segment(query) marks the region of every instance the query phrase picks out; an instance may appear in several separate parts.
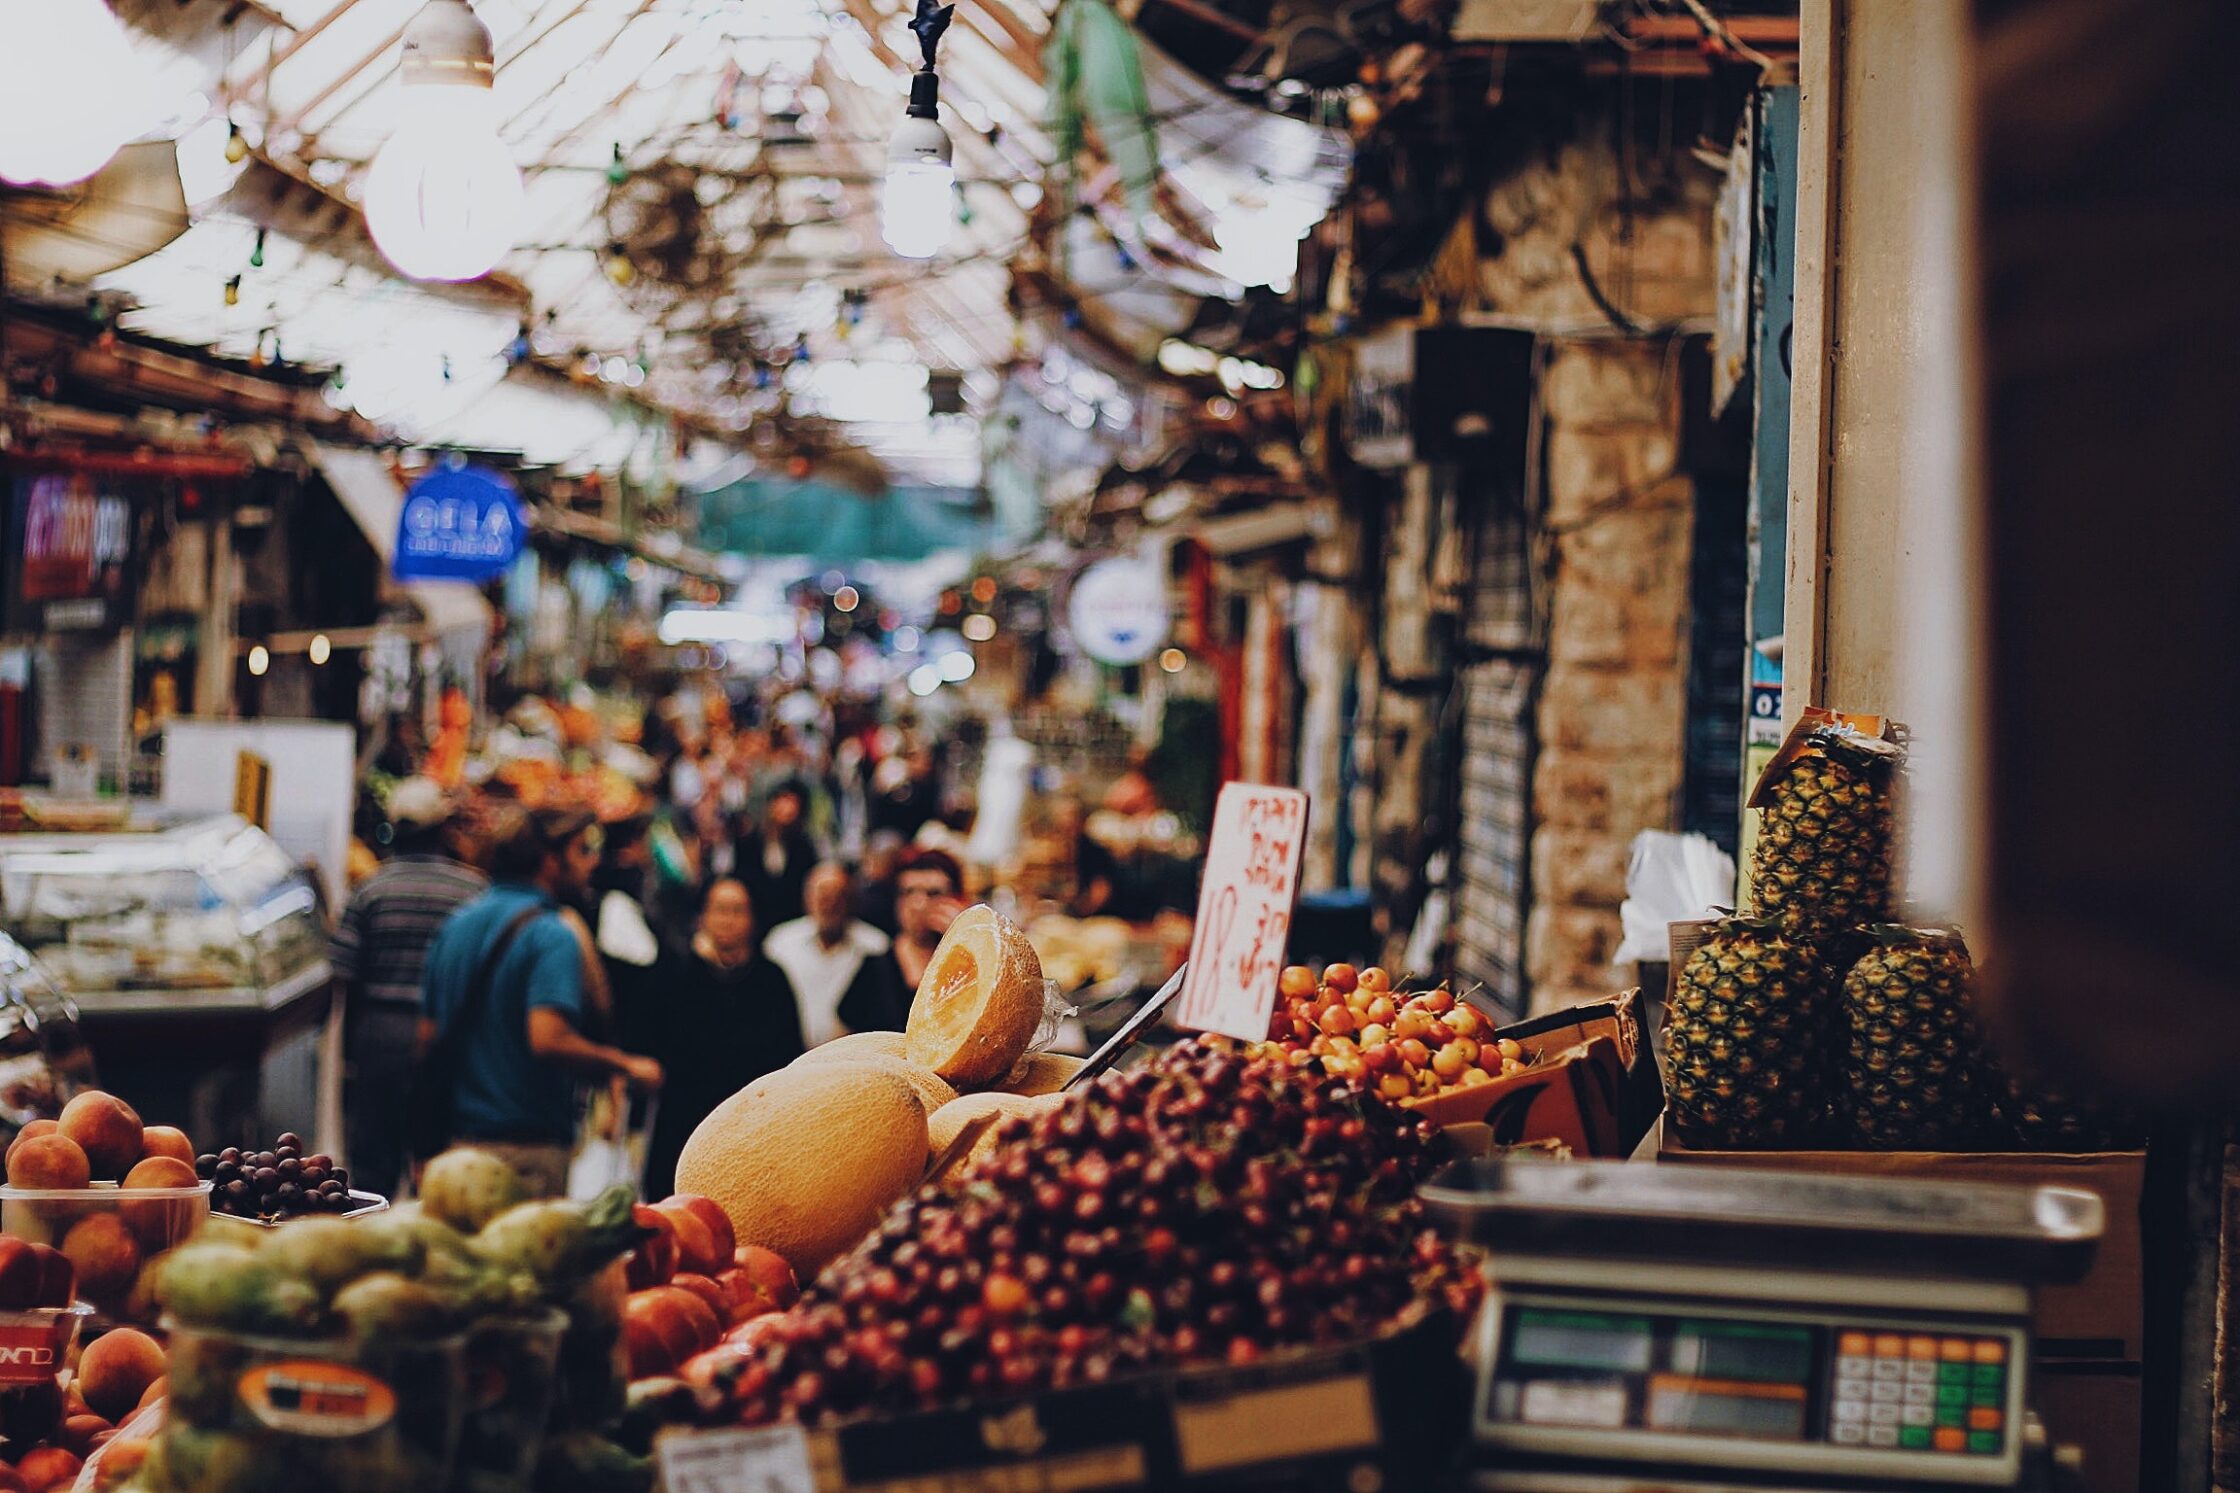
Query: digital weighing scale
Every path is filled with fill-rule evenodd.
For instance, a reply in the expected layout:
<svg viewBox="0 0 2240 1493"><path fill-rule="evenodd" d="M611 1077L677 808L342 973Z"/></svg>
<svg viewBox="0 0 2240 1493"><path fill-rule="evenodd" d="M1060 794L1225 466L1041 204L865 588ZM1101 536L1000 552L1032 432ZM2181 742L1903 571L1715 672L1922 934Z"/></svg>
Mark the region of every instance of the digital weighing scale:
<svg viewBox="0 0 2240 1493"><path fill-rule="evenodd" d="M2078 1189L1889 1181L1743 1169L1481 1159L1448 1167L1421 1194L1446 1229L1489 1248L1492 1285L1477 1344L1472 1487L1509 1493L1751 1493L2043 1487L2042 1437L2025 1435L2033 1285L2082 1276L2104 1226L2098 1195Z"/></svg>

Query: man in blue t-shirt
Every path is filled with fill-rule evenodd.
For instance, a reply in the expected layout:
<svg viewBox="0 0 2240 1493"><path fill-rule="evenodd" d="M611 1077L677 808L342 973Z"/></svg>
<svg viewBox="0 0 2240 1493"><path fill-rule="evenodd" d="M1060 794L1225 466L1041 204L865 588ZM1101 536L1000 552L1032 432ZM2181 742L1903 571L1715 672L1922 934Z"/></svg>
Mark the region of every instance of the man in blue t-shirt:
<svg viewBox="0 0 2240 1493"><path fill-rule="evenodd" d="M619 1075L641 1089L658 1088L663 1077L659 1063L591 1040L586 995L587 941L562 908L584 897L601 854L597 826L591 816L577 811L508 811L494 827L493 886L446 921L427 954L423 985L427 1040L448 1028L498 941L512 932L459 1046L453 1110L455 1141L499 1154L520 1172L536 1196L564 1193L575 1127L577 1083Z"/></svg>

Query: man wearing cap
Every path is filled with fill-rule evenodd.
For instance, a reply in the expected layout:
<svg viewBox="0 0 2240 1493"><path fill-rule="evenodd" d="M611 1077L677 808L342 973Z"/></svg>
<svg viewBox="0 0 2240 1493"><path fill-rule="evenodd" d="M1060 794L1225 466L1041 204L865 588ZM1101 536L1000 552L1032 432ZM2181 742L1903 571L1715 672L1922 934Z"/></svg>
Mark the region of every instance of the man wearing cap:
<svg viewBox="0 0 2240 1493"><path fill-rule="evenodd" d="M403 1105L416 1059L424 961L438 930L454 911L483 892L485 877L465 863L454 805L435 781L409 776L391 788L386 809L394 847L388 860L351 897L333 934L329 959L343 990L346 1153L357 1186L392 1196L403 1169L406 1128Z"/></svg>
<svg viewBox="0 0 2240 1493"><path fill-rule="evenodd" d="M492 1152L511 1164L537 1197L564 1193L575 1133L577 1083L620 1076L639 1089L658 1089L663 1077L659 1062L596 1041L585 1034L594 1019L586 994L586 950L560 910L583 900L600 860L602 839L592 815L580 811L507 809L493 822L493 886L447 921L428 953L423 980L425 1015L421 1035L430 1047L457 1054L449 1073L451 1140Z"/></svg>

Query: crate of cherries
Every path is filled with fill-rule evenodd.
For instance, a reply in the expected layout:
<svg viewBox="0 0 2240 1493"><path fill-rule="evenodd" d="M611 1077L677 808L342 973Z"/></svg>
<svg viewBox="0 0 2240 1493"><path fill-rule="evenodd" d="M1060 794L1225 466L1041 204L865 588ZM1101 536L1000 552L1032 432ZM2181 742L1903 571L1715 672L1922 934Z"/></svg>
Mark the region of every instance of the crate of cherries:
<svg viewBox="0 0 2240 1493"><path fill-rule="evenodd" d="M280 1135L271 1149L255 1151L234 1147L196 1157L196 1174L212 1183L212 1214L244 1222L269 1224L307 1215L347 1215L378 1210L386 1201L372 1195L350 1191L348 1173L325 1153L304 1154L302 1137L291 1131Z"/></svg>

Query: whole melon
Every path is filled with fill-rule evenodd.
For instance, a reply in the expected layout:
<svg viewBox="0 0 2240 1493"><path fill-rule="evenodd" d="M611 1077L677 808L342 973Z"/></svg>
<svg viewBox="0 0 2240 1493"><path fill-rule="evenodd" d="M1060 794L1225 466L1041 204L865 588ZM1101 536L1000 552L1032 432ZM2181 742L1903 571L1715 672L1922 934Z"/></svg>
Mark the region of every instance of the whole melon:
<svg viewBox="0 0 2240 1493"><path fill-rule="evenodd" d="M814 1064L795 1063L795 1069L806 1071L850 1071L875 1070L902 1076L917 1093L927 1116L958 1098L957 1091L932 1071L902 1058L867 1055L860 1055L849 1060Z"/></svg>
<svg viewBox="0 0 2240 1493"><path fill-rule="evenodd" d="M901 1073L845 1063L789 1068L758 1079L717 1107L688 1138L676 1167L676 1190L710 1197L726 1212L740 1242L766 1246L784 1256L804 1283L870 1231L887 1208L917 1186L927 1157L926 1111L913 1085Z"/></svg>
<svg viewBox="0 0 2240 1493"><path fill-rule="evenodd" d="M1042 1020L1044 980L1039 959L1020 926L982 903L957 915L930 959L915 996L906 1029L908 1057L962 1090L987 1086L1008 1074L1024 1054Z"/></svg>
<svg viewBox="0 0 2240 1493"><path fill-rule="evenodd" d="M999 1087L1006 1093L1025 1096L1036 1096L1057 1093L1085 1064L1086 1059L1057 1053L1035 1053L1027 1055Z"/></svg>
<svg viewBox="0 0 2240 1493"><path fill-rule="evenodd" d="M904 1033L893 1031L868 1031L847 1034L812 1048L795 1061L794 1066L839 1061L857 1061L867 1057L882 1057L907 1060L907 1039Z"/></svg>
<svg viewBox="0 0 2240 1493"><path fill-rule="evenodd" d="M963 1096L935 1112L928 1121L930 1156L937 1160L946 1153L968 1124L988 1116L997 1121L981 1131L965 1160L974 1162L995 1149L995 1134L1003 1117L1016 1116L1030 1119L1065 1102L1060 1095L1026 1096L1000 1092L985 1092Z"/></svg>

